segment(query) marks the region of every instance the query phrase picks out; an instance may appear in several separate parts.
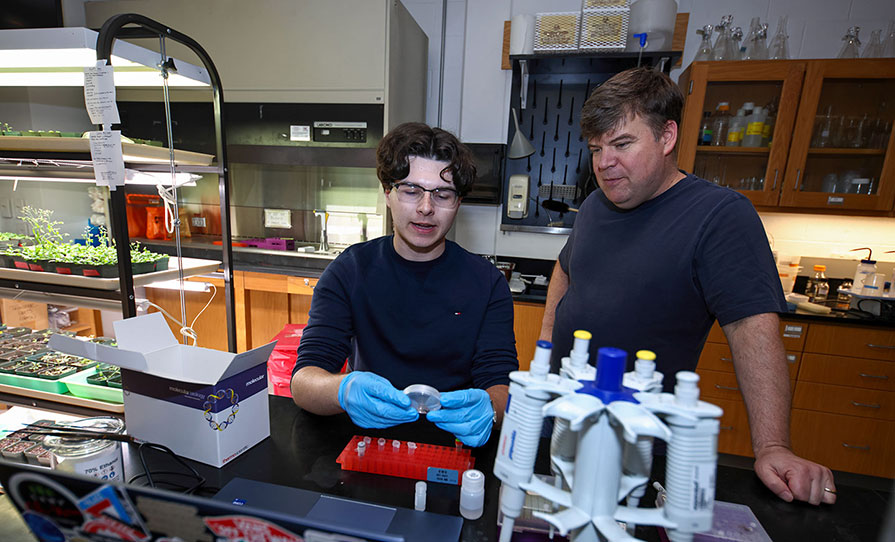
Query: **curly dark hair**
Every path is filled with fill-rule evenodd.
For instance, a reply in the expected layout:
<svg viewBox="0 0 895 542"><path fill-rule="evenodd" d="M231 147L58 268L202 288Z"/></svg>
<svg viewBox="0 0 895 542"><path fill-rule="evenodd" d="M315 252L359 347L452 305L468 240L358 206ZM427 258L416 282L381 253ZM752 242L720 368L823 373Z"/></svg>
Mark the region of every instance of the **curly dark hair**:
<svg viewBox="0 0 895 542"><path fill-rule="evenodd" d="M393 183L406 178L410 172L409 158L414 156L434 160L448 162L448 166L441 171L441 178L448 182L452 182L459 195L463 197L469 192L476 178L476 168L472 152L448 131L422 123L408 122L399 125L390 131L380 142L376 150L377 166L377 175L384 189L388 191ZM451 180L444 177L446 173L450 173Z"/></svg>
<svg viewBox="0 0 895 542"><path fill-rule="evenodd" d="M583 105L581 115L581 134L587 140L601 136L621 126L623 122L636 116L640 117L647 123L657 140L661 137L666 122L670 120L680 125L683 103L683 96L677 85L665 73L642 67L631 69L618 73L594 89Z"/></svg>

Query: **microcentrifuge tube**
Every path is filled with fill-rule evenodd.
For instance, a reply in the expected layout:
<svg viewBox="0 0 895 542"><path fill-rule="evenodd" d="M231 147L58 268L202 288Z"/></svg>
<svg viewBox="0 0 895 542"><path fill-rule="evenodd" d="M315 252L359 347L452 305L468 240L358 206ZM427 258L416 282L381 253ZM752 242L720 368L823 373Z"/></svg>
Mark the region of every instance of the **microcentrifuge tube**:
<svg viewBox="0 0 895 542"><path fill-rule="evenodd" d="M370 445L371 441L372 441L371 437L367 436L366 435L363 439L363 441L366 445Z"/></svg>
<svg viewBox="0 0 895 542"><path fill-rule="evenodd" d="M377 442L378 446L381 448L383 448L384 447L386 443L386 439L384 438L379 438Z"/></svg>
<svg viewBox="0 0 895 542"><path fill-rule="evenodd" d="M409 456L414 454L417 447L417 444L414 442L408 442L407 445L408 452Z"/></svg>
<svg viewBox="0 0 895 542"><path fill-rule="evenodd" d="M363 441L361 441L357 443L357 453L359 457L363 457L366 449L366 443Z"/></svg>
<svg viewBox="0 0 895 542"><path fill-rule="evenodd" d="M427 486L426 482L422 481L418 481L415 486L414 505L414 509L418 511L425 511L426 507Z"/></svg>
<svg viewBox="0 0 895 542"><path fill-rule="evenodd" d="M392 442L392 446L394 451L398 451L400 449L401 445L401 441L397 440L393 440Z"/></svg>

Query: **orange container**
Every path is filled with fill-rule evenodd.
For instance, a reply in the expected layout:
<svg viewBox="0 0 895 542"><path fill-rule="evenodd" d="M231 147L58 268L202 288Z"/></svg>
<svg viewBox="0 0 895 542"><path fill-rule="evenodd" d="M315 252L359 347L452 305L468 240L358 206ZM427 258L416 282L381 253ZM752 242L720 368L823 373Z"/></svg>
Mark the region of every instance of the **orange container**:
<svg viewBox="0 0 895 542"><path fill-rule="evenodd" d="M161 198L157 195L133 194L126 194L126 209L128 228L128 235L132 238L147 238L147 210L153 207L157 207L161 208Z"/></svg>

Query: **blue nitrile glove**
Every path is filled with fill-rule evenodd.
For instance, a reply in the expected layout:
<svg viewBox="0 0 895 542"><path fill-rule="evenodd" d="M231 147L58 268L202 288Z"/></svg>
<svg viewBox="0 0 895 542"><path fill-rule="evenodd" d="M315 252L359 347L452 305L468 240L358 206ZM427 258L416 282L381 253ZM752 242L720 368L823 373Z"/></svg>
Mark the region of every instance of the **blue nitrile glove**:
<svg viewBox="0 0 895 542"><path fill-rule="evenodd" d="M384 428L414 421L419 417L418 412L411 407L411 402L409 397L392 386L388 380L374 373L361 371L349 373L341 382L338 391L338 400L341 407L345 410L356 425L366 428Z"/></svg>
<svg viewBox="0 0 895 542"><path fill-rule="evenodd" d="M444 393L440 394L441 409L427 412L427 419L440 428L453 434L462 442L468 446L477 447L484 445L488 440L492 429L494 413L489 394L481 389L468 389Z"/></svg>

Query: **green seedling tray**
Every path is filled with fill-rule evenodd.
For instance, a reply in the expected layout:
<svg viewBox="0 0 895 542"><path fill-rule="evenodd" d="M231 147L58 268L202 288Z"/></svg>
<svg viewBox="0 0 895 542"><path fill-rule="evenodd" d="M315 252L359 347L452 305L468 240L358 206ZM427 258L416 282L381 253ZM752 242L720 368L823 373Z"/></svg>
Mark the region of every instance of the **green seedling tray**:
<svg viewBox="0 0 895 542"><path fill-rule="evenodd" d="M63 394L67 392L68 388L64 380L49 380L43 378L10 374L0 373L0 383L12 386L54 393ZM70 378L76 375L71 375Z"/></svg>
<svg viewBox="0 0 895 542"><path fill-rule="evenodd" d="M71 394L79 397L120 404L123 403L123 394L122 390L106 386L92 384L87 381L87 378L96 374L96 367L84 371L80 371L61 380L67 385Z"/></svg>
<svg viewBox="0 0 895 542"><path fill-rule="evenodd" d="M37 373L37 377L47 380L58 380L65 377L70 376L81 370L76 367L66 366L52 366L48 368ZM59 369L61 367L65 367L65 370L58 374L52 375L45 374L46 371Z"/></svg>

